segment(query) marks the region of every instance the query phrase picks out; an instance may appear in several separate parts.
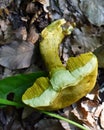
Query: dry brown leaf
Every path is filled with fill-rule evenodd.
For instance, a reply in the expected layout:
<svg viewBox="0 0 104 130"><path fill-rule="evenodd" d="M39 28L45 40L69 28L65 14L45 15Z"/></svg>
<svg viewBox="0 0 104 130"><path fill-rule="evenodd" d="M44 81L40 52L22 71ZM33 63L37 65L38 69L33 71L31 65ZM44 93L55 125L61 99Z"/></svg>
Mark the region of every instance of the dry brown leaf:
<svg viewBox="0 0 104 130"><path fill-rule="evenodd" d="M30 43L34 43L32 44L37 43L35 42L39 39L39 35L36 31L35 27L33 26L31 26L30 29L27 39L27 41Z"/></svg>
<svg viewBox="0 0 104 130"><path fill-rule="evenodd" d="M45 4L46 2L46 0L32 0L32 2L38 2L42 4Z"/></svg>
<svg viewBox="0 0 104 130"><path fill-rule="evenodd" d="M94 117L97 118L99 118L102 110L102 106L103 105L99 104L94 113Z"/></svg>
<svg viewBox="0 0 104 130"><path fill-rule="evenodd" d="M95 120L94 120L93 116L89 111L88 114L86 118L86 121L84 118L84 122L88 127L89 125L89 129L90 128L96 129L97 125Z"/></svg>
<svg viewBox="0 0 104 130"><path fill-rule="evenodd" d="M82 101L81 103L81 107L85 109L85 111L93 113L98 105L99 104L95 102L90 100L85 100L87 101Z"/></svg>
<svg viewBox="0 0 104 130"><path fill-rule="evenodd" d="M26 41L27 37L27 33L26 28L27 27L23 26L19 28L15 31L15 35L17 39Z"/></svg>
<svg viewBox="0 0 104 130"><path fill-rule="evenodd" d="M96 130L94 129L99 130L101 129L101 128L99 124L99 117L101 113L102 109L103 107L104 109L104 106L100 104L99 105L98 99L99 101L98 90L99 90L98 87L99 87L97 83L96 85L92 92L90 93L84 98L77 103L76 104L76 105L72 111L72 113L76 118L77 116L77 122L80 121L82 122L85 127L91 130Z"/></svg>
<svg viewBox="0 0 104 130"><path fill-rule="evenodd" d="M35 13L35 8L34 3L30 2L27 6L26 8L26 12L29 13Z"/></svg>
<svg viewBox="0 0 104 130"><path fill-rule="evenodd" d="M96 126L98 125L95 119L93 118L94 116L92 111L93 111L97 108L95 107L94 107L93 103L89 102L91 103L87 102L86 104L84 101L84 104L82 100L81 105L82 106L78 106L72 110L72 114L73 113L75 117L78 117L76 118L80 121L86 126L90 129L93 130L98 127Z"/></svg>
<svg viewBox="0 0 104 130"><path fill-rule="evenodd" d="M101 127L104 129L104 107L101 113L100 120Z"/></svg>

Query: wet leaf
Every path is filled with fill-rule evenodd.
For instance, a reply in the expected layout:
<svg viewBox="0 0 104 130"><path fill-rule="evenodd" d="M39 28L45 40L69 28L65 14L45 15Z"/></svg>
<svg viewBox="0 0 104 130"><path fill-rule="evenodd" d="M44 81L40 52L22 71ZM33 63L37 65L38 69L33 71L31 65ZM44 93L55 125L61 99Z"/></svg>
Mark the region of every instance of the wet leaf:
<svg viewBox="0 0 104 130"><path fill-rule="evenodd" d="M11 44L5 45L0 47L0 65L4 66L10 69L17 69L26 68L30 66L32 55L33 55L34 45L24 41L20 42L21 41L14 41L10 43Z"/></svg>

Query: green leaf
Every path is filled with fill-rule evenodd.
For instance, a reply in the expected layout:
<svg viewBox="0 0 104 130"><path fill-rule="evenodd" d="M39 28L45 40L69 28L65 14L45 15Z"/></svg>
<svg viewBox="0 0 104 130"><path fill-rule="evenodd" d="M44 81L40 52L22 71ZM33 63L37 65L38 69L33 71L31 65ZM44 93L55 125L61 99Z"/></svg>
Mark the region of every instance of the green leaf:
<svg viewBox="0 0 104 130"><path fill-rule="evenodd" d="M44 72L40 71L41 72L37 72L29 74L21 74L14 76L5 78L5 79L0 80L0 102L1 106L3 104L7 105L5 104L10 105L8 104L16 106L20 106L21 102L22 103L21 99L22 95L26 90L26 89L32 85L36 79L40 77L40 76L44 76L48 75ZM8 99L7 101L7 96L11 93L13 93L13 100L12 104Z"/></svg>

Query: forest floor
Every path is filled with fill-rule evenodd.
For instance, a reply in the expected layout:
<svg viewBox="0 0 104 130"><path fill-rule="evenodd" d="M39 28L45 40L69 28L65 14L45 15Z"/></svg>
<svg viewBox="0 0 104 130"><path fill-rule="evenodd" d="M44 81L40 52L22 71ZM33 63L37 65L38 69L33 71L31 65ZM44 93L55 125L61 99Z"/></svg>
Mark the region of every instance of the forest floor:
<svg viewBox="0 0 104 130"><path fill-rule="evenodd" d="M25 74L40 71L40 70L44 71L46 70L41 58L39 50L40 34L42 30L55 20L63 18L71 23L76 23L76 27L70 36L66 36L60 47L60 57L63 63L65 63L69 57L74 56L91 51L97 56L98 60L98 77L94 88L91 93L90 93L79 101L66 108L54 112L71 120L75 121L80 124L81 124L90 130L104 130L104 69L104 1L98 0L100 1L94 0L90 1L82 0L36 0L1 0L0 3L0 79L2 80L8 77L17 75L18 74ZM53 118L39 112L29 107L22 108L18 108L11 106L7 106L3 108L0 108L0 130L46 130L78 130L80 129L64 121ZM11 92L8 96L12 95Z"/></svg>

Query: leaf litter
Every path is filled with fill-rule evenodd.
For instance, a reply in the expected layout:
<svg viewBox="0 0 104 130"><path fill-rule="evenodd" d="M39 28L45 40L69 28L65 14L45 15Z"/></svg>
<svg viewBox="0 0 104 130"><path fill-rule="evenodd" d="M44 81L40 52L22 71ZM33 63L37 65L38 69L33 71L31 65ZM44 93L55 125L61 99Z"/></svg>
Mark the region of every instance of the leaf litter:
<svg viewBox="0 0 104 130"><path fill-rule="evenodd" d="M24 41L20 42L16 41L13 41L11 44L5 45L0 48L0 58L1 56L0 61L0 65L1 65L13 70L13 69L17 69L29 67L31 63L31 58L33 54L34 46L33 44L29 44L29 43Z"/></svg>
<svg viewBox="0 0 104 130"><path fill-rule="evenodd" d="M66 1L60 0L39 0L33 1L35 0L31 0L23 1L25 0L13 1L0 1L0 7L2 7L0 10L0 66L0 74L1 80L4 76L6 69L12 71L11 75L18 73L27 73L30 67L35 64L39 68L43 69L43 65L40 57L38 59L39 54L38 49L39 33L52 21L60 18L64 18L69 21L76 23L76 27L74 32L64 40L62 45L60 47L60 56L64 64L68 57L90 51L93 51L98 58L99 66L99 73L97 83L97 87L88 95L73 105L56 112L65 117L79 122L85 126L89 129L93 130L94 129L100 130L104 129L104 96L103 98L104 92L104 72L103 53L104 36L103 38L104 31L103 8L104 8L103 1L94 0L90 2L83 0L80 1L76 0L64 0ZM45 116L33 111L23 119L21 119L21 115L24 111L24 109L17 109L13 107L0 108L0 120L1 124L0 126L1 130L4 128L7 129L22 129L20 130L29 129L35 129L39 130L43 129L50 129L55 130L60 129L71 130L77 129L77 128L67 123L61 122L63 121L58 122L58 120ZM33 58L34 53L38 54L38 56ZM32 115L34 112L34 118Z"/></svg>

